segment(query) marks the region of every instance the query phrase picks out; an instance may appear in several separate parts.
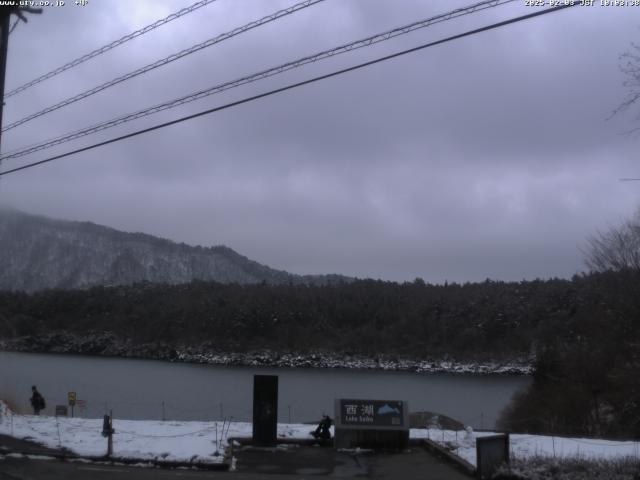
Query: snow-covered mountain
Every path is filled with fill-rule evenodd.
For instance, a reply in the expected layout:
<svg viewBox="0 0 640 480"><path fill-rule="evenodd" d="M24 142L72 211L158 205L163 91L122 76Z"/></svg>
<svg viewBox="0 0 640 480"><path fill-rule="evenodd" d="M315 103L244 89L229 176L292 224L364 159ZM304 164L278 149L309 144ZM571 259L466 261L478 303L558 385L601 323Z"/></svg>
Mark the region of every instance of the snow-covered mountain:
<svg viewBox="0 0 640 480"><path fill-rule="evenodd" d="M32 291L48 288L76 289L100 285L125 285L144 281L174 284L185 283L195 280L210 280L226 283L317 283L351 280L338 275L318 275L300 276L267 267L245 257L225 246L204 247L181 244L142 233L128 233L88 222L63 221L0 207L0 289Z"/></svg>

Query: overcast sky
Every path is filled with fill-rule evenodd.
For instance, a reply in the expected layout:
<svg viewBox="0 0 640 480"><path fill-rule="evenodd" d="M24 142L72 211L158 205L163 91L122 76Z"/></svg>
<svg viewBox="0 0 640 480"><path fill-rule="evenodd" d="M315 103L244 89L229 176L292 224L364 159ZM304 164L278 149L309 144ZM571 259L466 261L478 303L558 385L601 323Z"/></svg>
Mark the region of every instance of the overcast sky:
<svg viewBox="0 0 640 480"><path fill-rule="evenodd" d="M640 40L640 7L576 7L428 49L347 74L1 178L0 202L28 212L72 220L86 220L128 231L139 231L191 244L226 245L259 262L296 273L332 273L405 281L419 276L430 282L568 277L585 269L580 250L587 236L631 216L640 203L640 182L619 182L620 177L640 177L639 137L621 134L637 125L635 110L606 120L625 96L619 56ZM319 51L472 3L463 1L387 0L328 0L192 55L2 134L2 149L6 152ZM10 34L6 92L75 58L193 3L189 0L92 0L78 8L69 0L66 7L45 7L42 16L31 15ZM271 0L219 0L5 101L4 125L146 64L295 3ZM75 142L3 164L6 169L376 57L535 10L519 1L435 26L130 123Z"/></svg>

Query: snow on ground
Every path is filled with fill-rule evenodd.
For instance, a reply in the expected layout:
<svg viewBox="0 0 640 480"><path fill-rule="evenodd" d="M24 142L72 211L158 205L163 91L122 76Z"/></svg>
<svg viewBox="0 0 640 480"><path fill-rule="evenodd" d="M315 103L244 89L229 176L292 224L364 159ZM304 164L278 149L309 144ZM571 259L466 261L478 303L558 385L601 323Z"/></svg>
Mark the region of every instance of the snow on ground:
<svg viewBox="0 0 640 480"><path fill-rule="evenodd" d="M252 433L252 424L245 422L232 422L156 421L114 420L113 452L115 457L134 459L171 461L187 461L211 463L222 462L229 437L250 437ZM52 448L66 448L81 456L105 456L107 449L107 439L102 436L103 419L96 419L19 415L13 414L0 404L0 434L10 435L20 439L28 439ZM278 429L278 436L284 438L312 438L310 434L313 426L301 424L279 424Z"/></svg>
<svg viewBox="0 0 640 480"><path fill-rule="evenodd" d="M627 457L640 458L640 442L579 438L572 438L523 434L510 434L510 444L511 456L522 459L537 457L549 457L564 458L577 457L589 459L609 459ZM411 438L428 438L447 448L460 457L475 466L476 462L476 438L486 436L498 434L500 432L474 432L470 434L465 431L456 431L436 429L412 429L410 434Z"/></svg>
<svg viewBox="0 0 640 480"><path fill-rule="evenodd" d="M117 419L113 421L114 433L114 457L153 460L207 462L214 463L222 461L229 437L250 437L252 433L252 424L247 422L141 421ZM19 415L13 413L0 401L0 433L22 439L29 439L53 448L64 447L81 456L102 456L106 454L107 440L101 435L103 419L96 419ZM517 434L510 434L512 456L524 459L538 456L559 457L578 457L595 459L629 457L640 458L640 442L558 437ZM476 464L475 438L495 434L494 432L472 432L431 429L411 429L410 438L428 438L444 446L473 465ZM278 434L280 438L310 439L313 426L302 424L278 424Z"/></svg>

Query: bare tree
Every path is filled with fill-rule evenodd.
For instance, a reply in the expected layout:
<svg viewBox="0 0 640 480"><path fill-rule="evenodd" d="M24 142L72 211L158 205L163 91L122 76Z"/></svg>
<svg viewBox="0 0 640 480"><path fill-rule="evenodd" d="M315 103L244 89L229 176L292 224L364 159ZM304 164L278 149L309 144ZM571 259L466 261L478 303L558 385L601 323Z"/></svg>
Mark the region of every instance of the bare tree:
<svg viewBox="0 0 640 480"><path fill-rule="evenodd" d="M634 104L640 103L640 45L632 42L629 50L620 55L620 69L626 77L623 84L628 90L626 97L616 109L612 113L610 118L621 112L625 111ZM635 132L640 131L640 127L636 127L630 131ZM639 114L637 119L640 119Z"/></svg>
<svg viewBox="0 0 640 480"><path fill-rule="evenodd" d="M599 231L587 239L587 247L583 252L586 264L591 271L610 271L632 270L640 272L640 209L634 216L617 227L613 227L603 233Z"/></svg>

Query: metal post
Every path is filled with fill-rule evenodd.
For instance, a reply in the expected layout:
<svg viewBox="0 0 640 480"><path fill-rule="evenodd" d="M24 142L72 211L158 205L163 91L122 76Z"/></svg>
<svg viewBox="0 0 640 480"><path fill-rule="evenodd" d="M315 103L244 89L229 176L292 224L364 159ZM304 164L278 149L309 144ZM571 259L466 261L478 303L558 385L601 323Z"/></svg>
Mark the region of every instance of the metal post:
<svg viewBox="0 0 640 480"><path fill-rule="evenodd" d="M57 430L58 438L58 447L61 448L62 448L61 436L60 432L59 419L57 413L55 417Z"/></svg>
<svg viewBox="0 0 640 480"><path fill-rule="evenodd" d="M166 420L165 413L165 403L166 402L162 401L162 421L164 421Z"/></svg>
<svg viewBox="0 0 640 480"><path fill-rule="evenodd" d="M112 411L110 411L109 418L109 427L108 444L108 448L107 457L111 457L113 453L113 416Z"/></svg>

